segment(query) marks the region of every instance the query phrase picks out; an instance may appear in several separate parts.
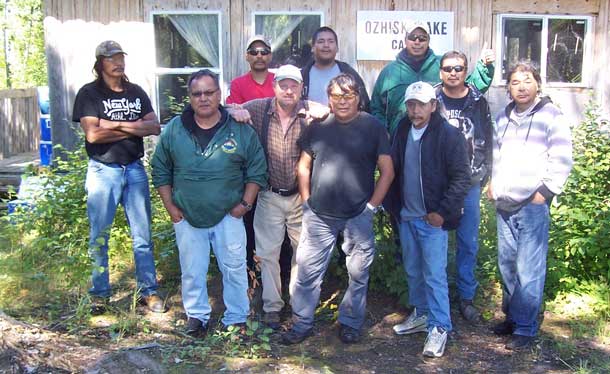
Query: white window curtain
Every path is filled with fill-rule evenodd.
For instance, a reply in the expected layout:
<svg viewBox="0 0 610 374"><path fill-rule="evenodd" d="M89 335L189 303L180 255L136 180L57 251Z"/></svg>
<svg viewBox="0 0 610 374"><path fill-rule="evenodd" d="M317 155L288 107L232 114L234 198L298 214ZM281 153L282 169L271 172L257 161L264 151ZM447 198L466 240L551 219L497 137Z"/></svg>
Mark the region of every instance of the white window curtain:
<svg viewBox="0 0 610 374"><path fill-rule="evenodd" d="M272 50L276 50L289 36L293 31L303 20L305 16L304 15L294 16L284 16L270 15L264 17L262 34L271 40L271 44Z"/></svg>
<svg viewBox="0 0 610 374"><path fill-rule="evenodd" d="M214 67L219 68L218 22L218 17L215 15L188 15L174 14L168 16L173 25L184 39L204 58Z"/></svg>

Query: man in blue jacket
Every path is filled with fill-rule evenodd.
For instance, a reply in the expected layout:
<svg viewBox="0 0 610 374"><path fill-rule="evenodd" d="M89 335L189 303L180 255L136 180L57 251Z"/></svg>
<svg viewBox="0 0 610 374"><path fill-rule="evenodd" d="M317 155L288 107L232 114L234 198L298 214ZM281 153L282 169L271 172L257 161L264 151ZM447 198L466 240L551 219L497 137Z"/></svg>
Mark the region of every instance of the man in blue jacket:
<svg viewBox="0 0 610 374"><path fill-rule="evenodd" d="M405 322L394 326L396 334L408 334L428 331L423 353L427 357L441 357L444 352L448 334L452 327L450 316L446 270L448 238L446 230L456 228L460 218L464 199L470 184L470 170L464 137L457 128L453 127L436 111L437 105L434 88L430 84L420 81L412 84L406 89L405 98L408 114L399 124L393 139L391 153L396 176L383 204L399 225L399 230L404 264L409 286L409 301L415 308Z"/></svg>

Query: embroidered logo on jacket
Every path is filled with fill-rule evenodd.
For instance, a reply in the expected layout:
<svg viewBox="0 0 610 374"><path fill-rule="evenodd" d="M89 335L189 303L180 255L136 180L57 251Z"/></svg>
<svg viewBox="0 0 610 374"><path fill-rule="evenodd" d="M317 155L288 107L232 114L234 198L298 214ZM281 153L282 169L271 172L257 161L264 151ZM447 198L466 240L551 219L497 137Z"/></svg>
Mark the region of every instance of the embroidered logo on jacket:
<svg viewBox="0 0 610 374"><path fill-rule="evenodd" d="M235 153L237 149L237 143L232 139L228 139L221 147L223 152L230 154Z"/></svg>

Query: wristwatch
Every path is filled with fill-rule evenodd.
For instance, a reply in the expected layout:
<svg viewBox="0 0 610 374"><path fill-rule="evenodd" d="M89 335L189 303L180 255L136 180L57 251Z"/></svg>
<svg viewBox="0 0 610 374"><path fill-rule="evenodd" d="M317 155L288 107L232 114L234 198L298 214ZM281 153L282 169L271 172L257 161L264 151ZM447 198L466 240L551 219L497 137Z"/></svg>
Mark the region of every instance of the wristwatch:
<svg viewBox="0 0 610 374"><path fill-rule="evenodd" d="M379 211L380 207L378 205L377 207L372 205L372 204L367 202L367 209L370 209L373 213L377 213Z"/></svg>
<svg viewBox="0 0 610 374"><path fill-rule="evenodd" d="M242 199L240 202L241 205L248 211L249 211L253 208L252 204L247 203L246 201Z"/></svg>

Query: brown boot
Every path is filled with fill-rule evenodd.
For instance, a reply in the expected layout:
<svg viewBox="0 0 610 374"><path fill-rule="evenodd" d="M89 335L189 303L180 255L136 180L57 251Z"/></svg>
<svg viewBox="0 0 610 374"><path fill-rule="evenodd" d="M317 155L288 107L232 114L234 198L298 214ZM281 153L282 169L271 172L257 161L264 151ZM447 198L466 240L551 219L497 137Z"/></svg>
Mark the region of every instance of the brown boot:
<svg viewBox="0 0 610 374"><path fill-rule="evenodd" d="M164 302L157 294L153 294L148 296L144 296L142 299L143 303L147 306L150 311L156 313L165 313L167 310Z"/></svg>

